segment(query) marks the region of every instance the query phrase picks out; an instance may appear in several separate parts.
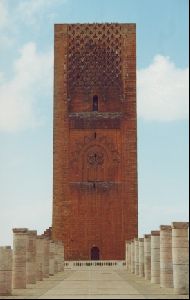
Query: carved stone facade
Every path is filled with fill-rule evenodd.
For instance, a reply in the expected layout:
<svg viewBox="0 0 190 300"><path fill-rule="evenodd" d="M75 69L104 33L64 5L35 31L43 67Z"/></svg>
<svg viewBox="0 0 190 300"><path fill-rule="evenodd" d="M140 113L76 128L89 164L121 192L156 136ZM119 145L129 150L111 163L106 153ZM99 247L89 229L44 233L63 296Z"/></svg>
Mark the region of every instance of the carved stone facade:
<svg viewBox="0 0 190 300"><path fill-rule="evenodd" d="M135 24L76 24L66 25L55 25L55 75L54 108L54 191L52 238L64 242L66 260L88 260L94 257L107 260L119 260L125 258L125 241L137 237L138 231L137 144L136 109L136 31Z"/></svg>

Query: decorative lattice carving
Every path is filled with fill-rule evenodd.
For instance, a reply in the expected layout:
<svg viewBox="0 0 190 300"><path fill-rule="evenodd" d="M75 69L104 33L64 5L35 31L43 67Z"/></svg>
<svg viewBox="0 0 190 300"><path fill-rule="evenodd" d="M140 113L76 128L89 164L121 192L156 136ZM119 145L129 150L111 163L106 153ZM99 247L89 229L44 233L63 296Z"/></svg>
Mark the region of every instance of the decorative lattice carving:
<svg viewBox="0 0 190 300"><path fill-rule="evenodd" d="M121 60L122 54L122 35L121 26L118 24L87 24L86 26L78 24L68 25L68 96L71 101L73 95L80 89L89 97L92 92L93 88L98 89L106 100L111 88L111 92L116 94L118 98L123 98L122 77L122 64Z"/></svg>

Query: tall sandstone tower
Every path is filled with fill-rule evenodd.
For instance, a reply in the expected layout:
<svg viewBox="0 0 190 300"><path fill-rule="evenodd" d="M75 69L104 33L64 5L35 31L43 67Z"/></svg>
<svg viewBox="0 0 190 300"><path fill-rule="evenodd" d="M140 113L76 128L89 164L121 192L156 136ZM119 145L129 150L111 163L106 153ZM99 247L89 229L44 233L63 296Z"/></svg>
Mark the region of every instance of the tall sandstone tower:
<svg viewBox="0 0 190 300"><path fill-rule="evenodd" d="M53 207L53 225L52 234L54 240L63 240L65 247L65 260L122 260L125 256L125 241L136 237L138 233L138 202L137 171L137 133L136 110L136 28L135 24L119 24L61 24L55 25L55 61L54 94L54 166Z"/></svg>

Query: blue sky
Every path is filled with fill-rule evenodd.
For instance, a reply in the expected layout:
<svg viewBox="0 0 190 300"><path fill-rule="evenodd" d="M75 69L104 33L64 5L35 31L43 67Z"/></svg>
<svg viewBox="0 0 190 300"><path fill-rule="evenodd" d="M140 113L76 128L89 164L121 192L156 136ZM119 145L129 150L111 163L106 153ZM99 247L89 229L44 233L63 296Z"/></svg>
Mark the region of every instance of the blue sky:
<svg viewBox="0 0 190 300"><path fill-rule="evenodd" d="M189 9L187 0L0 0L0 245L10 244L12 239L11 228L16 227L27 227L37 229L39 233L51 225L52 203L52 166L53 108L53 23L59 23L112 22L137 23L137 64L138 124L138 155L139 177L139 235L147 233L153 229L157 229L160 224L168 224L172 221L186 221L188 217L188 133L189 104L188 95L188 73L189 69L188 52L188 13Z"/></svg>

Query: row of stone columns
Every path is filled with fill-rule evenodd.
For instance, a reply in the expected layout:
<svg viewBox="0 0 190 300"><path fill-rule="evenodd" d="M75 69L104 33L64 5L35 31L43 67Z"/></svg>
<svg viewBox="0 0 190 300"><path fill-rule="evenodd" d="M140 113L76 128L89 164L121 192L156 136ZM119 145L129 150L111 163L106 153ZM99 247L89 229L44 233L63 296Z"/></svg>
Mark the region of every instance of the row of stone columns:
<svg viewBox="0 0 190 300"><path fill-rule="evenodd" d="M151 281L151 283L159 284L163 288L174 288L176 294L188 294L189 290L188 277L189 279L189 248L188 233L189 223L185 222L173 222L171 226L165 225L161 225L159 231L151 231L151 234L144 235L144 238L135 238L134 240L126 242L126 262L128 271L146 279Z"/></svg>
<svg viewBox="0 0 190 300"><path fill-rule="evenodd" d="M25 289L27 286L27 284L34 284L38 281L41 281L45 278L52 276L58 272L64 271L64 248L62 242L58 242L52 241L47 238L43 236L37 236L37 231L32 231L25 228L18 229L13 229L13 250L11 250L11 247L0 247L0 295L10 295L13 288L14 289Z"/></svg>

